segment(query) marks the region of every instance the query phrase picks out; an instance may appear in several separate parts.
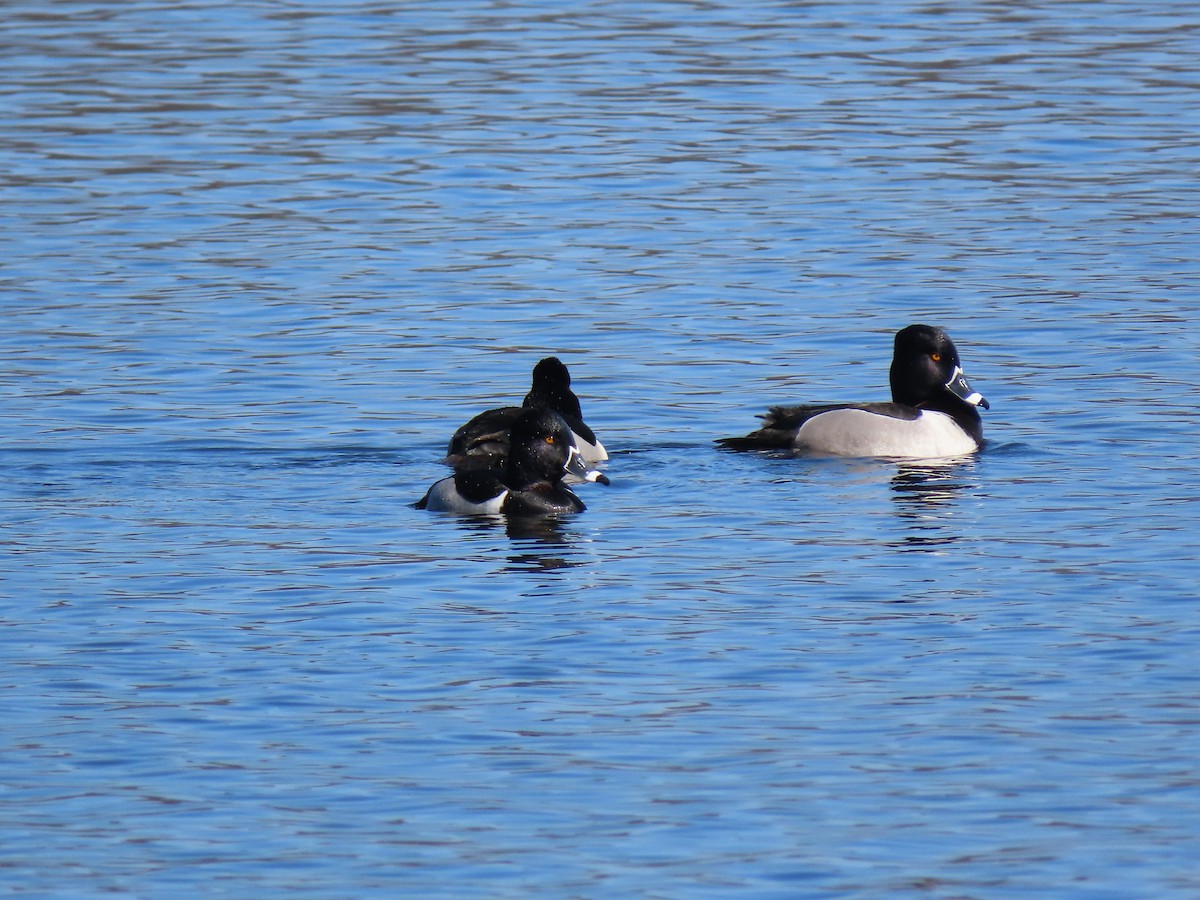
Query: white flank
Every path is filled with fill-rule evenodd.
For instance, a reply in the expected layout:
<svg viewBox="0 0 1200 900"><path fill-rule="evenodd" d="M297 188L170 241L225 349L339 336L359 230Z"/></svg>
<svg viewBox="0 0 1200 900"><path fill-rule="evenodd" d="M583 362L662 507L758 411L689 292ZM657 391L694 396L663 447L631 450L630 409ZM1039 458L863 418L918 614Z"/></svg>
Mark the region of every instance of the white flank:
<svg viewBox="0 0 1200 900"><path fill-rule="evenodd" d="M966 455L978 449L977 443L949 416L939 412L923 411L916 420L904 420L856 409L840 409L818 415L809 420L799 429L795 441L797 447L818 454L855 457L885 457L923 459Z"/></svg>
<svg viewBox="0 0 1200 900"><path fill-rule="evenodd" d="M508 493L507 489L495 497L482 503L472 503L458 494L453 476L441 480L431 487L428 494L427 509L435 511L468 514L499 514L503 503Z"/></svg>
<svg viewBox="0 0 1200 900"><path fill-rule="evenodd" d="M589 464L593 464L605 461L609 458L607 452L598 438L594 443L588 441L572 431L572 433L575 445L584 461Z"/></svg>

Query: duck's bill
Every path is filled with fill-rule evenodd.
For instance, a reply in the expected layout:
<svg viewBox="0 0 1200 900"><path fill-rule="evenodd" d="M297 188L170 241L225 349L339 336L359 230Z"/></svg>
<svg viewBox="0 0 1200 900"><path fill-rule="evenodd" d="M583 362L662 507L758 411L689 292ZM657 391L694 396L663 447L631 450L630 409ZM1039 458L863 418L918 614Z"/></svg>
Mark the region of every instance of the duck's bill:
<svg viewBox="0 0 1200 900"><path fill-rule="evenodd" d="M609 485L610 481L607 476L597 470L589 468L576 448L572 447L570 454L564 467L567 474L582 482L592 482Z"/></svg>
<svg viewBox="0 0 1200 900"><path fill-rule="evenodd" d="M980 407L986 410L990 408L988 401L978 392L972 389L961 368L956 366L950 379L945 385L948 390L970 405Z"/></svg>

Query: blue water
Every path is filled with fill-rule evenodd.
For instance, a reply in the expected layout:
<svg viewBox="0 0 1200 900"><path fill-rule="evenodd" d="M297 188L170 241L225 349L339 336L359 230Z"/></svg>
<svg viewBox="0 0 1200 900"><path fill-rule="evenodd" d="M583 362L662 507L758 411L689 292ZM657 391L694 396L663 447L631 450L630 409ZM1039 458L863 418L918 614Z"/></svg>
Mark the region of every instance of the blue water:
<svg viewBox="0 0 1200 900"><path fill-rule="evenodd" d="M1200 608L1197 193L1200 168L1200 14L1192 3L903 4L650 0L597 4L86 2L6 4L0 126L0 554L0 891L24 896L571 897L1194 897L1200 894ZM453 429L481 409L521 400L534 362L553 353L570 365L586 416L610 450L611 487L581 486L589 510L552 528L524 530L415 511ZM971 383L990 399L984 453L943 466L716 452L713 438L747 432L770 403L884 399L892 333L915 320L943 325L957 341Z"/></svg>

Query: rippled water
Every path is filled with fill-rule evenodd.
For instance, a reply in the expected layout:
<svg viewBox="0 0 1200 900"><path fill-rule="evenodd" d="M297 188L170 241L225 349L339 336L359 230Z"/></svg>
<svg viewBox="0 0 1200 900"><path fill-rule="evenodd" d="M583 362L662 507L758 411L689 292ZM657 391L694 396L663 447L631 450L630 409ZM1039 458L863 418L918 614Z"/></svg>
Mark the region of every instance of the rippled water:
<svg viewBox="0 0 1200 900"><path fill-rule="evenodd" d="M6 5L0 141L0 355L0 621L4 624L0 882L9 893L246 896L999 896L1190 897L1200 892L1198 417L1196 195L1200 156L1200 13L1186 3L908 4L737 2L345 4L63 3ZM611 451L612 487L580 487L589 510L552 528L519 530L414 511L453 429L484 407L520 401L537 358L554 353L570 365L587 417ZM991 400L983 454L939 467L716 452L711 439L747 431L771 402L884 399L892 332L914 320L944 325L957 340L971 382Z"/></svg>

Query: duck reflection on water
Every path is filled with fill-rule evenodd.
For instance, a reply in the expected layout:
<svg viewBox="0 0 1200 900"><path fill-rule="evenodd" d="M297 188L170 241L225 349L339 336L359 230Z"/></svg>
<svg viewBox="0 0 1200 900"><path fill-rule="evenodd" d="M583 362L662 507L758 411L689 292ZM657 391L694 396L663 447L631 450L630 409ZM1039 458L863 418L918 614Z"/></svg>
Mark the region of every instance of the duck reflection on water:
<svg viewBox="0 0 1200 900"><path fill-rule="evenodd" d="M508 564L504 567L507 571L520 572L549 571L579 567L595 561L580 552L579 544L589 542L591 538L577 527L568 516L508 516L497 514L480 516L462 517L456 520L456 526L474 536L493 534L501 529L513 545L507 556Z"/></svg>
<svg viewBox="0 0 1200 900"><path fill-rule="evenodd" d="M962 534L955 521L955 505L962 496L973 492L979 485L973 476L976 462L974 456L954 460L899 463L890 484L897 517L909 525L911 532L895 543L899 548L916 550L944 548L961 540Z"/></svg>

